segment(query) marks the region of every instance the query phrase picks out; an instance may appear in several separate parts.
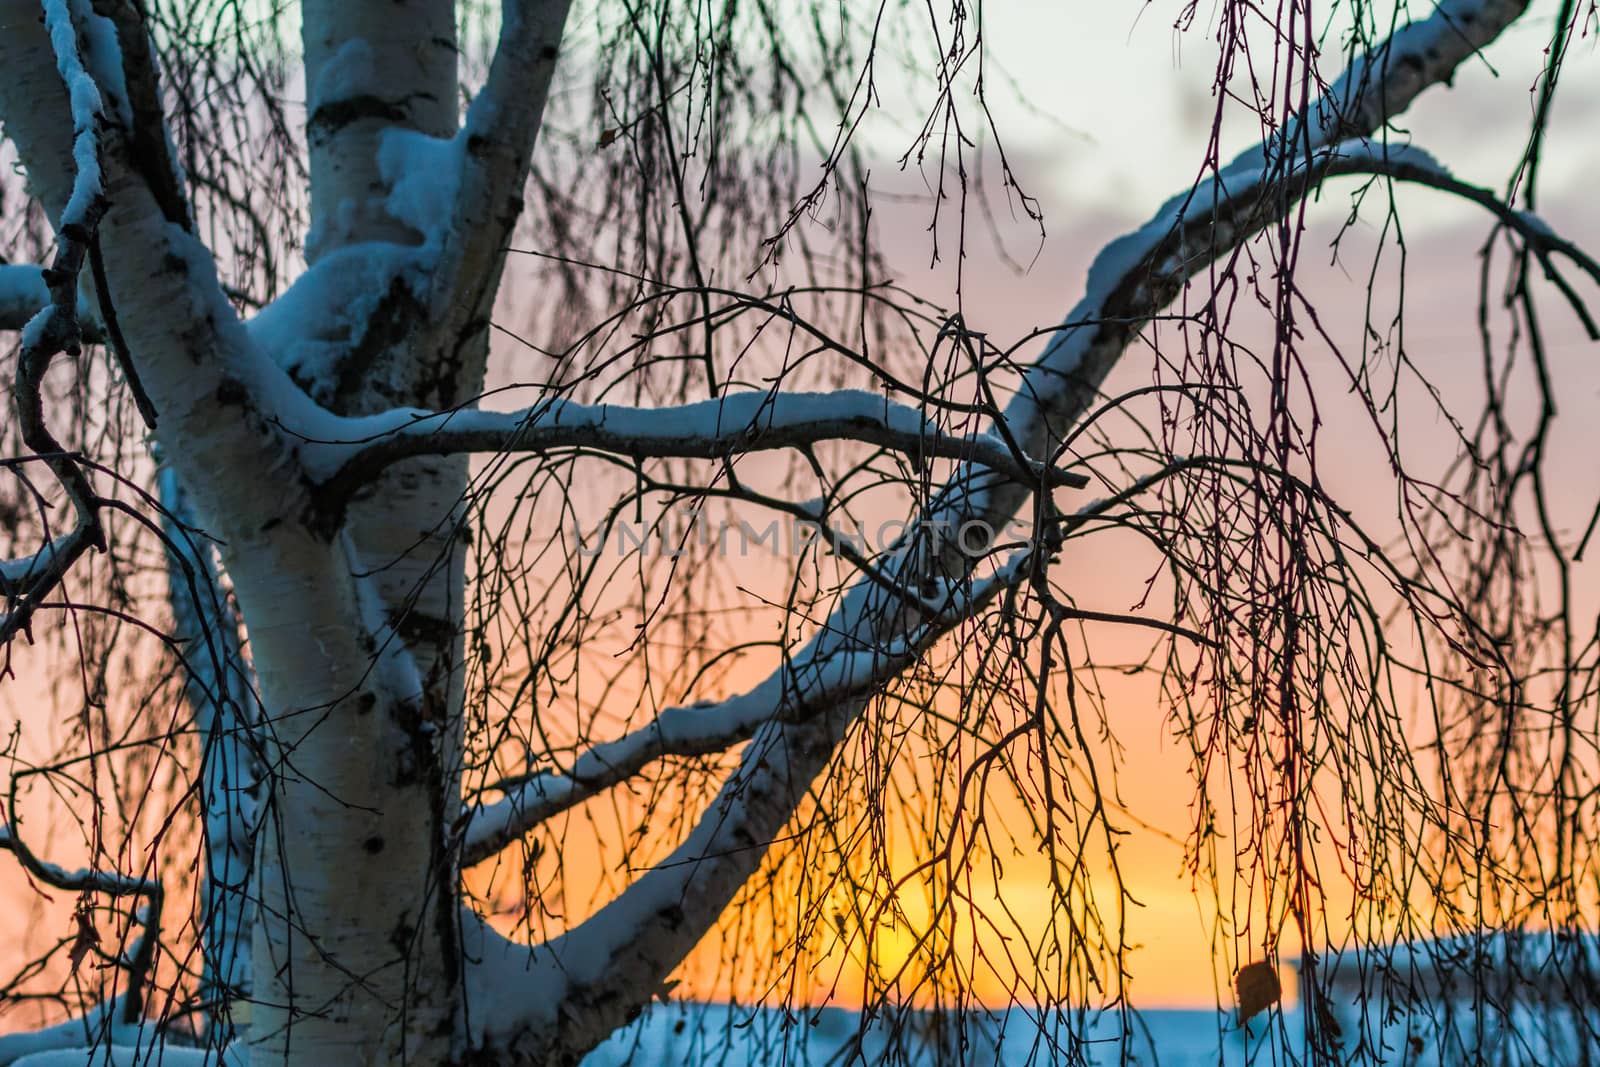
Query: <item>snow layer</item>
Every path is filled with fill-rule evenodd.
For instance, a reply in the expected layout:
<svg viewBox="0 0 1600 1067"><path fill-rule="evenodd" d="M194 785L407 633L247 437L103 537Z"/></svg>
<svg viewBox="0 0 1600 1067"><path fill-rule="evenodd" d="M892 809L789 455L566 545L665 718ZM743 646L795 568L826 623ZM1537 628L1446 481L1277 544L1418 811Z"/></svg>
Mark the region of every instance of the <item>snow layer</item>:
<svg viewBox="0 0 1600 1067"><path fill-rule="evenodd" d="M751 1067L781 1064L889 1063L890 1026L880 1020L861 1032L859 1014L835 1008L788 1013L773 1009L741 1009L726 1005L676 1004L651 1008L640 1020L621 1030L583 1061L584 1067L662 1067L679 1064ZM1156 1010L1138 1013L1124 1047L1121 1020L1114 1013L1082 1020L1080 1033L1087 1041L1083 1060L1091 1067L1227 1067L1305 1062L1304 1017L1296 1010L1259 1017L1242 1030L1228 1013L1205 1010ZM906 1063L915 1067L954 1062L973 1067L1043 1067L1067 1060L1068 1041L1076 1026L1069 1016L1052 1016L1042 1028L1035 1014L1014 1009L975 1018L967 1027L967 1048L958 1056L952 1053L958 1034L925 1016L911 1016L905 1024L921 1035L912 1039ZM1569 1019L1548 1020L1523 1010L1514 1022L1484 1031L1485 1061L1506 1067L1556 1067L1593 1061L1600 1048L1593 1037L1579 1038ZM1364 1062L1387 1067L1454 1067L1473 1062L1471 1027L1462 1024L1449 1031L1426 1019L1400 1012L1380 1034L1370 1033L1376 1053ZM860 1057L849 1056L859 1037Z"/></svg>
<svg viewBox="0 0 1600 1067"><path fill-rule="evenodd" d="M318 73L307 101L307 115L315 115L318 109L331 103L356 97L381 95L385 82L377 68L373 49L367 41L361 38L352 38L344 42Z"/></svg>
<svg viewBox="0 0 1600 1067"><path fill-rule="evenodd" d="M37 349L43 342L47 328L52 318L53 310L52 306L46 305L31 317L24 326L20 339L21 345L24 350Z"/></svg>
<svg viewBox="0 0 1600 1067"><path fill-rule="evenodd" d="M396 279L419 279L427 263L419 250L389 243L369 242L344 247L321 258L299 276L290 287L246 323L251 338L285 371L313 380L319 378L334 359L346 352Z"/></svg>
<svg viewBox="0 0 1600 1067"><path fill-rule="evenodd" d="M389 188L384 207L392 217L423 234L423 250L434 253L441 249L449 229L465 163L464 140L460 135L450 139L437 138L399 127L392 127L383 131L378 150L379 174Z"/></svg>
<svg viewBox="0 0 1600 1067"><path fill-rule="evenodd" d="M114 24L110 19L90 11L80 10L78 16L86 46L83 63L116 110L118 116L125 126L131 127L134 121L126 82L124 66ZM169 151L170 158L177 160L177 154Z"/></svg>
<svg viewBox="0 0 1600 1067"><path fill-rule="evenodd" d="M366 444L390 436L427 439L442 432L483 438L471 447L487 450L568 447L580 444L643 454L706 455L809 429L825 429L825 436L879 442L886 436L905 442L953 440L921 411L872 392L850 389L818 393L749 391L672 407L640 408L608 403L586 404L557 397L509 414L466 409L438 412L399 408L371 416L346 418L322 417L317 425L286 424L307 439L300 456L314 478L329 479ZM999 436L984 434L955 439L981 462L1003 464L1012 458ZM276 331L276 316L267 325L267 331Z"/></svg>
<svg viewBox="0 0 1600 1067"><path fill-rule="evenodd" d="M16 1067L220 1067L245 1067L246 1059L242 1052L230 1048L222 1052L197 1048L170 1046L158 1048L118 1045L110 1048L87 1048L61 1049L31 1054L15 1062Z"/></svg>
<svg viewBox="0 0 1600 1067"><path fill-rule="evenodd" d="M39 1030L0 1035L0 1066L16 1063L25 1057L30 1067L37 1067L57 1061L46 1055L56 1050L81 1050L70 1053L74 1067L82 1067L88 1060L82 1048L106 1036L107 1028L112 1043L124 1045L137 1045L141 1037L141 1026L121 1021L123 1000L119 997L106 1004L99 1005L85 1015Z"/></svg>
<svg viewBox="0 0 1600 1067"><path fill-rule="evenodd" d="M102 183L95 132L95 122L101 111L101 96L96 84L84 68L77 51L77 42L68 0L44 0L44 15L61 77L68 93L74 129L73 155L76 172L71 195L62 215L62 225L83 225L93 202L102 195Z"/></svg>
<svg viewBox="0 0 1600 1067"><path fill-rule="evenodd" d="M890 1051L898 1040L906 1045L908 1067L926 1067L946 1063L998 1067L1043 1067L1068 1060L1067 1051L1075 1025L1068 1016L1055 1016L1042 1029L1036 1017L1020 1009L975 1017L966 1028L966 1049L957 1057L961 1035L954 1025L941 1025L932 1014L908 1013L899 1021L904 1035L896 1037L894 1022L878 1019L862 1030L860 1014L835 1007L787 1013L776 1009L741 1009L726 1005L675 1004L653 1008L639 1021L621 1030L583 1061L584 1067L641 1067L645 1065L704 1064L722 1067L764 1067L769 1064L891 1063ZM1198 1010L1144 1012L1133 1025L1127 1048L1129 1064L1169 1067L1231 1067L1245 1062L1247 1037L1218 1012ZM1120 1064L1123 1051L1119 1018L1111 1014L1083 1021L1081 1035L1088 1040L1087 1063L1099 1067ZM1259 1032L1248 1039L1250 1051L1264 1046L1265 1027L1252 1027ZM850 1056L859 1042L859 1058Z"/></svg>

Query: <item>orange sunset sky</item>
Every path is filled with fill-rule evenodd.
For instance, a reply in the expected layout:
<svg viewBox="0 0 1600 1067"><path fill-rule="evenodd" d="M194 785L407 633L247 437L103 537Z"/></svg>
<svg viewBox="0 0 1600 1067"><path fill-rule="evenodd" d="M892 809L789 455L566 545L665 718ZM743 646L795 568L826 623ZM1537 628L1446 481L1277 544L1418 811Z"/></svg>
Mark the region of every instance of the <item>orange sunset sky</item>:
<svg viewBox="0 0 1600 1067"><path fill-rule="evenodd" d="M1088 264L1104 242L1142 223L1168 197L1196 179L1210 134L1216 47L1202 24L1179 36L1171 27L1183 3L1075 1L983 5L989 49L1043 116L1015 106L1000 110L1012 165L1045 212L1045 239L1024 217L1008 223L1003 197L995 205L1006 256L1029 266L1021 274L1007 265L986 234L970 242L962 305L968 326L1006 340L1059 320L1081 293ZM1189 753L1164 716L1152 679L1107 675L1101 683L1109 716L1124 748L1118 781L1127 830L1119 855L1129 894L1141 903L1126 915L1132 999L1138 1007L1212 1006L1232 969L1261 947L1218 918L1216 900L1183 870L1183 842L1192 827ZM1399 193L1407 221L1407 339L1411 354L1470 410L1478 345L1475 309L1478 248L1490 224L1477 208L1446 202L1440 194L1410 189ZM1500 189L1520 152L1554 3L1535 3L1535 11L1459 77L1454 90L1436 90L1411 109L1406 125L1439 160L1465 179ZM1542 214L1592 253L1600 244L1593 190L1600 163L1600 63L1591 36L1575 43L1555 113L1542 180ZM931 265L924 176L896 168L910 132L885 120L867 128L874 186L897 196L879 201L874 216L902 285L938 300L952 300L951 262ZM1380 532L1394 530L1392 482L1377 443L1335 397L1324 414L1338 447L1324 449L1322 475L1337 496ZM1307 255L1300 275L1335 337L1357 347L1366 311L1366 272L1375 243L1373 226L1359 223L1334 263L1329 254ZM1114 540L1091 539L1063 560L1061 575L1083 605L1117 612L1130 610L1153 560ZM0 941L32 946L66 932L63 902L44 907L11 864L0 863ZM571 814L561 861L568 918L592 911L600 885L615 885L617 853L584 845L585 808ZM1554 470L1571 478L1571 524L1594 505L1600 420L1569 417L1556 431ZM1576 407L1600 400L1600 353L1584 341L1577 323L1559 308L1549 316L1551 352ZM1022 926L1043 924L1051 909L1047 861L1038 853L1008 857L996 891ZM748 998L781 994L719 965L737 928L729 926L686 965L681 995ZM17 679L0 688L0 732L20 721L26 747L47 750L44 684L23 653ZM802 996L858 1003L860 965L845 952L826 957ZM1314 209L1308 250L1321 252L1349 211L1348 198L1335 181ZM1420 426L1406 444L1423 470L1451 459L1448 434ZM1107 384L1111 393L1150 383L1149 352L1133 351ZM1096 632L1097 647L1108 661L1148 646L1144 636ZM1260 136L1254 123L1238 117L1223 133L1224 159ZM885 959L904 952L909 933L885 931L872 946ZM754 663L721 679L729 690L756 681L767 667ZM999 975L975 988L981 999L1005 999L1007 982ZM753 557L745 580L758 587L771 561ZM1238 328L1259 340L1269 323L1245 317ZM519 355L505 342L505 379L516 379ZM515 298L500 308L508 325L519 319ZM519 293L515 263L504 292ZM1222 887L1223 912L1232 910L1231 887ZM1593 597L1596 573L1589 565L1586 593ZM1327 887L1338 911L1338 881ZM509 875L492 876L503 892Z"/></svg>

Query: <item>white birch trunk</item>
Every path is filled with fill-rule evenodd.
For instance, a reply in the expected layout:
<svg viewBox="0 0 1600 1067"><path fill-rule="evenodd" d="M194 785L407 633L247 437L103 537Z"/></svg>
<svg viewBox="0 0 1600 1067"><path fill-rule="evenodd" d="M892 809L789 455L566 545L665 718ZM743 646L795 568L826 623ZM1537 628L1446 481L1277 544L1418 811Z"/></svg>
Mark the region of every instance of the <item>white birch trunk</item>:
<svg viewBox="0 0 1600 1067"><path fill-rule="evenodd" d="M420 460L387 472L368 497L351 507L324 578L308 582L268 575L273 602L296 606L281 632L247 613L264 690L284 689L269 705L293 716L276 724L274 741L283 755L257 861L263 916L256 933L252 1063L435 1064L449 1061L458 1011L457 880L447 838L459 804L460 671L463 559L451 520L465 490L466 461L451 458ZM377 3L313 1L304 8L313 227L307 253L313 260L362 242L419 243L423 237L386 212L377 152L384 132L397 127L448 138L457 120L454 4L437 0ZM427 403L434 391L418 385L433 341L415 295L396 285L325 401L342 414L367 414L400 403ZM314 649L304 643L309 605L338 603ZM365 640L349 641L352 612ZM293 1004L298 1015L280 1011L274 1004Z"/></svg>

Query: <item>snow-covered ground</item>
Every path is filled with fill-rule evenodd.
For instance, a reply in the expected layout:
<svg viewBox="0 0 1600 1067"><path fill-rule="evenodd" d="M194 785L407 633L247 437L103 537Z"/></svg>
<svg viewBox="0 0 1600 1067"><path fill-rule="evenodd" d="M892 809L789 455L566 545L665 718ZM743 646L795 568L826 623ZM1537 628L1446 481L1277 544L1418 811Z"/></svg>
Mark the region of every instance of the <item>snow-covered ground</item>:
<svg viewBox="0 0 1600 1067"><path fill-rule="evenodd" d="M773 1009L736 1009L723 1005L657 1004L647 1016L619 1033L585 1060L585 1067L627 1067L651 1064L691 1064L721 1067L906 1062L917 1064L956 1063L1001 1067L1068 1062L1068 1024L1064 1019L1054 1028L1041 1028L1035 1018L1019 1010L990 1016L971 1025L966 1049L959 1052L948 1038L940 1057L939 1025L926 1016L910 1016L905 1025L923 1030L904 1043L919 1051L908 1061L891 1058L892 1024L878 1022L861 1035L858 1014L833 1007L793 1015ZM1245 1063L1245 1038L1227 1018L1213 1011L1167 1011L1143 1012L1135 1023L1127 1048L1127 1063L1168 1067L1216 1067L1220 1063ZM1112 1016L1087 1024L1089 1064L1108 1065L1121 1063L1120 1023Z"/></svg>
<svg viewBox="0 0 1600 1067"><path fill-rule="evenodd" d="M1019 1009L971 1025L965 1050L947 1040L940 1055L937 1026L927 1017L911 1016L924 1032L905 1044L918 1050L907 1059L889 1056L890 1026L876 1023L862 1036L857 1014L841 1009L823 1009L793 1015L773 1009L737 1009L722 1005L656 1005L645 1017L619 1033L584 1061L585 1067L639 1067L690 1064L712 1067L781 1067L807 1065L904 1063L917 1065L960 1064L975 1067L1045 1067L1058 1063L1081 1063L1088 1067L1113 1067L1124 1063L1141 1067L1269 1067L1305 1063L1302 1019L1296 1011L1262 1017L1243 1033L1228 1015L1202 1010L1158 1010L1139 1013L1126 1044L1119 1040L1123 1027L1116 1015L1085 1022L1084 1059L1074 1061L1069 1054L1069 1024L1063 1018L1053 1030ZM1516 1026L1490 1028L1480 1061L1469 1051L1475 1041L1440 1041L1440 1027L1431 1020L1398 1016L1380 1029L1375 1022L1364 1029L1355 1016L1343 1019L1346 1046L1338 1062L1381 1064L1399 1067L1442 1067L1479 1062L1500 1067L1574 1067L1600 1063L1600 1048L1592 1034L1578 1038L1570 1026L1556 1028L1563 1036L1550 1040L1525 1012ZM1367 1054L1358 1057L1349 1041L1366 1029Z"/></svg>

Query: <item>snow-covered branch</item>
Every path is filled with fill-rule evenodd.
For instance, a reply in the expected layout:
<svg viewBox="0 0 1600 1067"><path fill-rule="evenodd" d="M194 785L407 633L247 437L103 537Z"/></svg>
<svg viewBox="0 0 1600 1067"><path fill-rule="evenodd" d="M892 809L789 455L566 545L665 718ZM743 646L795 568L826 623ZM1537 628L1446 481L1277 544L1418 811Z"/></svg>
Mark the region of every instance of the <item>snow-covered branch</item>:
<svg viewBox="0 0 1600 1067"><path fill-rule="evenodd" d="M5 598L5 612L0 615L0 642L26 630L34 612L62 580L79 558L92 549L103 546L103 533L91 506L83 514L91 517L82 519L66 534L50 540L38 551L26 557L0 562L0 592Z"/></svg>
<svg viewBox="0 0 1600 1067"><path fill-rule="evenodd" d="M136 174L166 220L185 230L193 230L193 215L183 175L167 125L160 75L145 4L117 2L97 4L83 15L96 64L91 69L117 115L119 139L125 144L121 165Z"/></svg>
<svg viewBox="0 0 1600 1067"><path fill-rule="evenodd" d="M55 888L70 892L95 892L114 897L133 895L157 896L160 892L159 882L117 873L84 868L73 871L39 859L17 835L10 824L0 824L0 849L12 852L25 870L37 880Z"/></svg>
<svg viewBox="0 0 1600 1067"><path fill-rule="evenodd" d="M720 914L760 862L807 792L811 780L827 765L857 704L852 702L822 718L796 725L768 723L751 740L740 763L683 844L598 913L572 931L540 947L515 946L493 935L480 960L468 955L467 987L470 997L473 1046L509 1055L506 1062L535 1064L566 1061L590 1049L639 1010Z"/></svg>
<svg viewBox="0 0 1600 1067"><path fill-rule="evenodd" d="M819 660L813 645L753 690L715 705L670 708L645 728L587 751L568 770L542 772L473 816L464 843L464 863L471 864L484 860L547 818L636 773L643 765L668 755L694 755L723 750L751 735L766 720L798 722L821 710L831 700L836 704L881 685L918 657L923 646L906 646L902 643L867 651L840 651L830 660ZM1310 163L1294 169L1289 178L1298 189L1319 179L1346 174L1381 174L1443 188L1490 206L1533 245L1567 255L1590 272L1592 260L1525 214L1508 210L1489 194L1458 182L1421 150L1357 141L1317 152ZM1229 171L1218 182L1219 189L1229 197L1249 201L1260 200L1262 175ZM1193 263L1168 263L1167 269L1192 273ZM1095 503L1079 515L1099 510Z"/></svg>
<svg viewBox="0 0 1600 1067"><path fill-rule="evenodd" d="M549 818L629 778L654 761L671 756L691 756L727 750L770 723L799 723L878 689L898 675L950 629L1026 578L1035 549L1018 550L995 574L966 588L948 587L943 597L926 598L901 578L873 571L874 582L923 623L880 648L818 652L828 641L813 641L752 690L718 702L703 702L665 710L651 722L619 738L594 745L565 768L544 770L502 784L500 801L471 808L463 814L461 862L468 867L488 859ZM1063 525L1064 530L1126 500L1126 493L1079 508ZM813 510L794 506L807 522L822 522ZM853 553L850 557L860 568L873 565ZM1134 495L1148 486L1141 482L1128 489Z"/></svg>
<svg viewBox="0 0 1600 1067"><path fill-rule="evenodd" d="M428 394L440 370L419 353L432 350L466 362L453 376L480 379L489 318L547 97L570 0L512 0L502 6L499 41L486 83L457 130L453 3L436 0L414 6L402 21L384 4L338 0L315 5L304 17L313 224L306 242L309 270L251 322L252 334L317 402L342 412L358 386L377 378L387 381L390 396ZM408 350L408 358L392 365L391 338L403 334L400 322L427 329L436 342ZM408 74L397 82L386 75L398 69Z"/></svg>
<svg viewBox="0 0 1600 1067"><path fill-rule="evenodd" d="M1498 35L1527 5L1496 0L1445 0L1434 15L1403 28L1358 62L1298 124L1315 123L1313 152L1304 156L1305 137L1273 137L1209 180L1167 202L1145 226L1105 247L1091 267L1085 295L1025 373L1005 417L1011 435L1029 455L1050 457L1095 401L1104 378L1147 322L1178 295L1190 277L1279 219L1346 156L1328 148L1348 139L1369 137L1428 86L1449 78L1460 63ZM542 1027L559 1029L564 1047L583 1049L628 1017L681 961L756 867L866 703L857 695L801 724L769 722L753 738L718 796L677 850L589 920L547 946L565 973L567 987L558 1005L524 985L523 1029L508 1020L495 1020L500 1032L484 1038L514 1048ZM848 592L809 650L819 657L889 646L906 622L884 591L864 579ZM977 519L1001 526L1029 499L1029 488L968 469L961 472L931 504L927 521ZM972 565L946 558L952 568Z"/></svg>
<svg viewBox="0 0 1600 1067"><path fill-rule="evenodd" d="M1527 8L1527 0L1444 0L1429 17L1409 23L1358 59L1306 113L1290 120L1281 131L1242 153L1216 176L1170 199L1144 226L1106 245L1091 266L1085 294L1035 362L1008 413L1013 427L1030 425L1039 438L1059 440L1092 400L1099 385L1143 324L1176 296L1192 272L1233 250L1299 199L1337 158L1327 150L1338 144L1372 137L1428 87L1451 80L1457 68L1495 38ZM1039 449L1041 439L1023 435L1026 448ZM1015 508L1020 500L993 502Z"/></svg>
<svg viewBox="0 0 1600 1067"><path fill-rule="evenodd" d="M101 117L101 99L77 52L76 32L66 0L51 0L45 4L44 28L61 82L65 86L72 120L71 162L74 170L57 229L59 245L51 266L39 274L48 298L23 327L14 393L22 440L59 480L75 511L75 527L58 541L50 540L32 556L0 565L0 590L6 597L6 614L0 617L0 642L26 627L41 601L56 587L77 559L91 548L105 549L105 541L97 510L99 504L83 469L61 446L46 425L42 393L42 381L55 355L79 355L82 338L78 315L79 277L105 208L96 126Z"/></svg>
<svg viewBox="0 0 1600 1067"><path fill-rule="evenodd" d="M693 756L723 751L749 738L768 723L797 723L875 691L921 657L936 640L1029 575L1034 549L1018 549L1003 567L968 590L954 589L948 603L931 610L928 619L914 630L877 647L829 650L827 639L818 637L753 689L720 702L666 709L648 724L613 741L598 744L581 755L569 769L540 772L495 803L470 813L462 848L464 866L485 860L548 818L633 775L651 762L670 756Z"/></svg>
<svg viewBox="0 0 1600 1067"><path fill-rule="evenodd" d="M129 973L129 990L125 998L126 1017L130 1020L138 1018L142 1010L144 986L153 963L160 935L164 890L160 881L90 868L71 870L40 859L17 834L13 824L0 824L0 850L11 851L25 871L36 880L57 889L75 893L96 893L115 898L138 896L145 898L145 905L133 912L142 929L122 958Z"/></svg>
<svg viewBox="0 0 1600 1067"><path fill-rule="evenodd" d="M307 273L259 316L252 331L306 393L331 409L345 411L366 387L381 380L390 398L412 396L422 373L411 347L393 342L430 327L427 301L466 152L458 126L456 4L451 0L412 0L402 19L382 0L309 0L300 23L306 76L311 228L306 236Z"/></svg>
<svg viewBox="0 0 1600 1067"><path fill-rule="evenodd" d="M0 264L0 331L19 331L43 307L50 302L49 290L44 280L44 267L28 264ZM103 339L96 313L88 299L80 291L77 304L77 318L84 341L98 342Z"/></svg>
<svg viewBox="0 0 1600 1067"><path fill-rule="evenodd" d="M157 104L131 105L129 96L152 95L156 74L142 18L130 13L128 25L100 16L78 0L52 2L42 23L36 2L0 1L0 119L28 174L28 183L63 238L44 281L52 296L50 315L35 317L26 330L18 380L36 381L53 351L74 351L78 345L76 277L90 252L90 237L98 237L97 292L101 307L115 309L124 348L161 419L159 435L192 490L215 487L231 497L246 530L304 508L302 488L264 475L293 462L293 449L271 428L286 408L313 407L242 329L220 283L212 253L193 235L185 206L171 202L177 179L164 155L151 156L146 141L166 142ZM7 619L7 634L25 622L28 608L75 557L100 540L90 515L93 495L53 437L24 434L29 447L52 464L80 513L79 529L36 558L29 599ZM26 386L16 392L23 430L44 423L37 390ZM55 51L82 42L77 62L56 62ZM99 211L97 231L86 225Z"/></svg>
<svg viewBox="0 0 1600 1067"><path fill-rule="evenodd" d="M377 325L397 314L411 292L422 289L432 270L432 256L421 247L369 240L322 254L281 293L245 323L251 338L318 403L335 410L361 382L370 337L382 334Z"/></svg>
<svg viewBox="0 0 1600 1067"><path fill-rule="evenodd" d="M69 0L44 0L44 20L59 74L66 89L71 113L73 133L72 154L75 169L70 196L61 213L58 229L71 240L76 230L86 241L102 210L103 189L96 124L103 114L100 90L86 70L78 53L77 34Z"/></svg>
<svg viewBox="0 0 1600 1067"><path fill-rule="evenodd" d="M1459 180L1429 155L1412 146L1386 146L1366 139L1338 145L1328 173L1368 173L1435 189L1479 205L1494 215L1504 226L1518 235L1540 264L1547 278L1563 293L1592 340L1600 340L1600 331L1589 309L1558 270L1554 261L1557 256L1567 259L1592 280L1600 285L1600 263L1576 244L1559 235L1544 220L1531 211L1515 209L1491 190Z"/></svg>
<svg viewBox="0 0 1600 1067"><path fill-rule="evenodd" d="M1370 137L1392 119L1405 111L1419 94L1438 83L1448 84L1461 64L1497 38L1529 5L1529 0L1441 0L1429 16L1406 24L1353 62L1305 114L1286 124L1278 133L1242 155L1235 165L1261 166L1264 161L1328 147L1347 140Z"/></svg>
<svg viewBox="0 0 1600 1067"><path fill-rule="evenodd" d="M610 404L585 405L560 398L512 413L493 413L467 409L444 413L396 411L368 418L345 420L346 441L309 441L300 454L311 475L324 477L327 499L341 501L387 466L408 456L480 452L536 452L565 448L583 448L634 457L720 458L736 453L807 446L831 440L859 441L918 457L966 459L1030 484L1086 485L1083 475L1048 469L1034 459L1014 455L998 435L969 437L948 433L917 410L865 391L842 390L828 393L746 392L675 407L649 409Z"/></svg>
<svg viewBox="0 0 1600 1067"><path fill-rule="evenodd" d="M507 0L501 6L501 29L486 83L469 108L461 134L465 155L429 304L442 314L444 336L463 341L486 330L512 230L521 212L523 192L557 64L571 0Z"/></svg>

